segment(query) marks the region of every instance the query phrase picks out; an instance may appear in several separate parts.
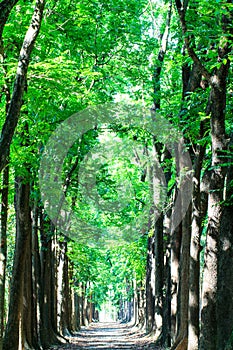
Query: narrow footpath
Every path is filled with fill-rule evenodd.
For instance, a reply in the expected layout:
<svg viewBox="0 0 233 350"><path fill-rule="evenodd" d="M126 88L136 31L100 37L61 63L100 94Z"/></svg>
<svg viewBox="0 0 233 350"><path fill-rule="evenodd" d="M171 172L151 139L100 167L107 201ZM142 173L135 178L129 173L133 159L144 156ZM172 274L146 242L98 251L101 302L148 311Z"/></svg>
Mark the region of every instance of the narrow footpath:
<svg viewBox="0 0 233 350"><path fill-rule="evenodd" d="M97 323L81 329L75 336L76 337L69 338L70 343L65 345L61 347L55 347L50 349L62 350L75 349L96 350L100 349L111 350L109 349L125 350L138 349L136 350L149 349L156 349L151 344L151 340L141 332L124 324L116 323Z"/></svg>

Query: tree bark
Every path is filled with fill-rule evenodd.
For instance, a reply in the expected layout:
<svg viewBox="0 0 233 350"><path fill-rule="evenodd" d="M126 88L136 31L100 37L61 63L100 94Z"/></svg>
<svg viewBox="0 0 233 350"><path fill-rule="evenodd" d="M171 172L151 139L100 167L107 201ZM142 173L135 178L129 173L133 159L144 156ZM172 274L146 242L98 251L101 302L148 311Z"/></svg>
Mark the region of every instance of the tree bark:
<svg viewBox="0 0 233 350"><path fill-rule="evenodd" d="M154 245L154 233L153 236L148 238L147 262L146 279L146 329L147 333L153 332L152 331L154 326L155 304L155 266Z"/></svg>
<svg viewBox="0 0 233 350"><path fill-rule="evenodd" d="M21 336L22 344L22 349L40 349L38 336L37 332L37 328L36 307L37 307L36 302L33 285L33 277L32 254L32 234L29 235L28 249L26 253L24 280L23 304L22 323L21 325L22 329L22 338ZM30 231L32 232L32 227L30 227Z"/></svg>
<svg viewBox="0 0 233 350"><path fill-rule="evenodd" d="M27 252L29 248L29 240L31 233L31 220L29 203L30 187L28 183L25 184L22 177L16 177L16 184L15 206L16 212L16 242L12 275L10 294L10 300L8 318L5 335L3 343L3 350L18 350L20 333L20 329L22 321L23 303L23 293L24 283L25 267Z"/></svg>
<svg viewBox="0 0 233 350"><path fill-rule="evenodd" d="M39 210L38 205L36 202L34 205L33 215L33 219L32 242L32 262L33 270L32 274L33 292L34 305L33 316L33 323L35 328L34 331L34 337L38 340L38 344L41 345L40 336L40 317L41 319L40 312L40 293L41 283L40 285L41 279L40 281L41 273L41 266L39 250L38 230L39 220Z"/></svg>
<svg viewBox="0 0 233 350"><path fill-rule="evenodd" d="M154 246L155 250L155 317L154 315L155 321L155 334L156 344L162 345L162 340L163 318L163 314L164 300L163 296L164 278L163 280L164 274L164 260L163 237L163 214L158 219L155 224L155 242Z"/></svg>
<svg viewBox="0 0 233 350"><path fill-rule="evenodd" d="M2 339L4 331L5 306L5 287L6 273L7 251L7 228L8 206L8 201L9 179L9 165L7 165L4 170L3 175L2 185L1 202L1 216L0 249L0 339Z"/></svg>
<svg viewBox="0 0 233 350"><path fill-rule="evenodd" d="M229 149L231 158L228 162L232 164L228 168L226 186L226 200L224 204L220 228L220 236L219 255L218 270L217 293L217 350L233 349L233 313L230 311L233 310L233 276L232 272L233 260L233 222L232 218L233 208L233 167L232 163L233 145L233 136L231 142Z"/></svg>
<svg viewBox="0 0 233 350"><path fill-rule="evenodd" d="M48 347L53 344L60 344L66 342L58 334L57 329L55 329L54 318L54 308L53 291L52 291L55 287L52 283L52 237L54 234L54 228L50 221L45 222L45 216L41 212L40 218L41 240L41 279L40 302L40 313L41 317L40 332L40 336L41 342L43 347Z"/></svg>
<svg viewBox="0 0 233 350"><path fill-rule="evenodd" d="M191 37L188 31L185 15L186 15L186 10L180 0L176 0L176 5L179 16L185 43L189 56L197 66L199 71L206 79L211 89L209 98L210 104L210 115L212 152L211 171L208 207L208 225L206 243L205 262L203 282L202 301L200 350L217 350L217 316L216 312L217 290L217 282L219 239L220 223L222 211L222 205L225 171L221 166L226 145L225 126L226 90L226 85L230 62L228 56L231 49L231 41L233 33L231 24L232 20L232 14L227 6L225 8L225 14L221 16L222 33L222 37L225 37L218 48L218 58L219 68L215 68L212 74L207 70L196 53L194 48L191 44Z"/></svg>
<svg viewBox="0 0 233 350"><path fill-rule="evenodd" d="M171 245L170 228L170 224L171 210L170 210L165 214L164 219L164 239L165 237L164 248L165 253L164 258L165 258L164 269L164 280L165 292L163 310L163 322L162 341L162 345L165 347L170 347L171 345Z"/></svg>
<svg viewBox="0 0 233 350"><path fill-rule="evenodd" d="M186 282L189 281L189 273L190 251L191 224L191 203L182 221L182 233L181 244L180 259L179 274L178 297L178 306L177 310L178 314L177 333L177 338L171 349L177 349L181 348L183 350L187 349L188 331L188 317L189 295L189 284Z"/></svg>
<svg viewBox="0 0 233 350"><path fill-rule="evenodd" d="M3 127L0 139L0 170L1 172L7 162L7 157L9 153L10 146L19 117L22 104L22 100L24 92L25 86L28 67L31 53L37 37L39 33L44 10L45 0L37 0L31 22L24 39L20 53L13 91L11 100ZM15 0L11 2L6 0L0 4L9 3L16 4Z"/></svg>
<svg viewBox="0 0 233 350"><path fill-rule="evenodd" d="M137 292L138 308L138 327L142 329L145 325L145 311L146 307L145 292L145 286L144 288L142 281L140 285L138 288Z"/></svg>
<svg viewBox="0 0 233 350"><path fill-rule="evenodd" d="M200 303L200 252L201 248L200 243L201 237L202 223L202 219L206 214L201 211L201 199L200 180L202 164L203 157L205 148L202 147L199 151L194 168L194 184L192 200L192 227L191 232L190 255L190 264L189 287L189 313L188 336L188 350L198 350L199 338L200 331L199 326L200 321L199 317Z"/></svg>
<svg viewBox="0 0 233 350"><path fill-rule="evenodd" d="M202 303L201 321L202 325L200 345L201 350L207 349L212 350L217 350L217 317L216 312L217 290L218 251L219 245L219 239L220 223L222 211L223 192L224 184L225 171L220 165L223 160L223 152L226 146L225 127L226 86L226 80L228 69L228 67L224 67L223 71L218 72L218 74L212 78L211 95L211 129L212 151L212 166L210 182L210 188L208 200L208 226L206 242L205 263L203 280Z"/></svg>
<svg viewBox="0 0 233 350"><path fill-rule="evenodd" d="M177 327L178 329L177 322L178 296L179 274L180 251L181 242L182 226L180 225L172 232L171 241L171 337L174 343L177 333Z"/></svg>

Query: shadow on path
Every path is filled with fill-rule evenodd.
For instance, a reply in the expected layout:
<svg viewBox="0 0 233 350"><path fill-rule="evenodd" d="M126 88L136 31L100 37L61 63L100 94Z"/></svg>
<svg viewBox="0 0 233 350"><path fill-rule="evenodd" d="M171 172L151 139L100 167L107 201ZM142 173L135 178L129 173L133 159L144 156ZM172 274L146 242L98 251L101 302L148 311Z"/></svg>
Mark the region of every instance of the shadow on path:
<svg viewBox="0 0 233 350"><path fill-rule="evenodd" d="M138 349L136 350L145 349L156 349L151 344L151 339L147 337L141 332L127 325L118 323L98 323L89 325L88 327L83 327L75 336L69 339L70 343L62 347L50 348L55 349L69 350L67 349L99 350L103 349L108 350L112 349L123 350Z"/></svg>

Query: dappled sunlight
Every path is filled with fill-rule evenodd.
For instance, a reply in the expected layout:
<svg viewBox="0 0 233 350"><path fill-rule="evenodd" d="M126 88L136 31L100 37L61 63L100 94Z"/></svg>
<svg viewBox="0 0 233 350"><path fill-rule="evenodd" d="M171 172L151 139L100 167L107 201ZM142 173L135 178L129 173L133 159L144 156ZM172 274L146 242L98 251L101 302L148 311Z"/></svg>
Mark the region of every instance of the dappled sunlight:
<svg viewBox="0 0 233 350"><path fill-rule="evenodd" d="M151 341L148 337L145 337L143 333L138 331L134 328L118 322L100 322L95 324L92 323L89 327L84 327L81 331L76 334L74 338L70 338L70 344L60 348L50 348L53 349L86 349L90 350L105 349L105 350L112 349L124 350L137 349L156 349L150 345Z"/></svg>

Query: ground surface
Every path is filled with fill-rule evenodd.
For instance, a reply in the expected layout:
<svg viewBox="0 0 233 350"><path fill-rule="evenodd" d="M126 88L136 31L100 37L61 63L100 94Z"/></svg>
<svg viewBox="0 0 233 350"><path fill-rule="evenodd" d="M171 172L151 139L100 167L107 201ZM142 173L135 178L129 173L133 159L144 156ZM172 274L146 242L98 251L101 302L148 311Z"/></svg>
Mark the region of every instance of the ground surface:
<svg viewBox="0 0 233 350"><path fill-rule="evenodd" d="M138 349L136 350L147 349L155 349L151 343L151 339L147 337L141 332L137 331L136 329L123 324L115 323L95 323L97 324L92 324L88 327L83 328L77 333L75 337L69 338L70 343L65 345L61 347L55 347L50 349L63 349L61 350L75 349L97 350L103 349L108 350L112 349L123 350Z"/></svg>

